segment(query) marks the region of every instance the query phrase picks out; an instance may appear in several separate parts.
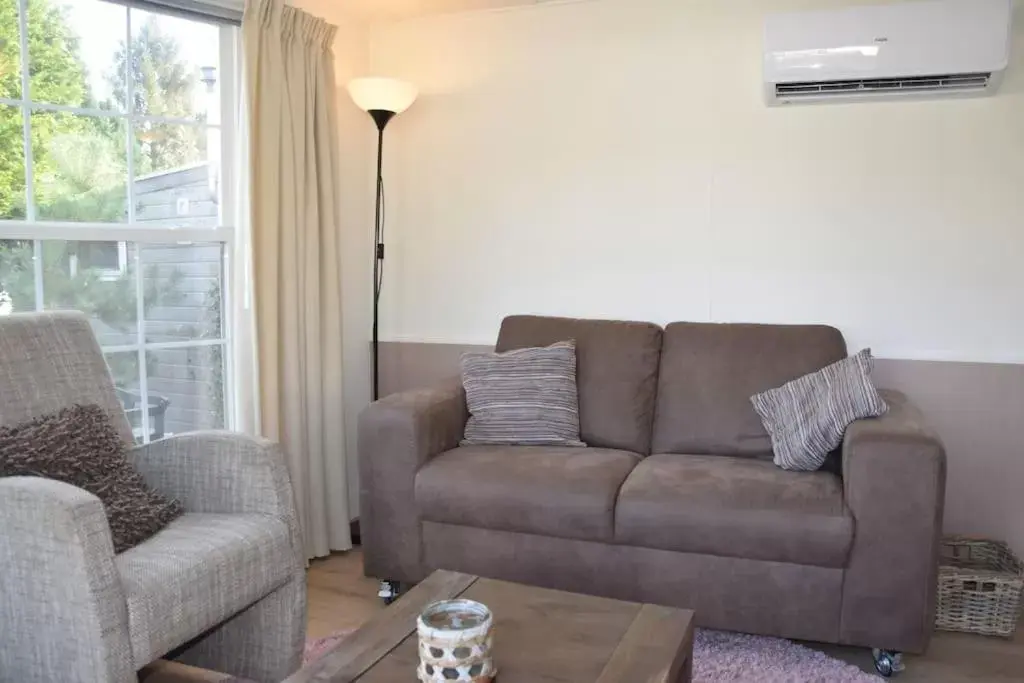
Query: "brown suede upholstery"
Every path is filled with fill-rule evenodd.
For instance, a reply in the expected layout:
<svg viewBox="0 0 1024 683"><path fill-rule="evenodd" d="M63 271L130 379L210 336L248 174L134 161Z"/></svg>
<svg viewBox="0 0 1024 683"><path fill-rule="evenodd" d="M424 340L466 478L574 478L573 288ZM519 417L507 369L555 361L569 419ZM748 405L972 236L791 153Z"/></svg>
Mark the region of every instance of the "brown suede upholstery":
<svg viewBox="0 0 1024 683"><path fill-rule="evenodd" d="M418 471L415 484L415 496L421 519L490 529L515 531L582 540L613 541L613 520L616 497L623 482L640 459L638 454L607 449L567 447L468 446L441 453Z"/></svg>
<svg viewBox="0 0 1024 683"><path fill-rule="evenodd" d="M668 455L649 456L631 472L621 489L616 509L615 540L625 545L722 556L840 568L845 567L853 533L853 519L845 509L841 479L828 472L786 472L769 461L720 456Z"/></svg>
<svg viewBox="0 0 1024 683"><path fill-rule="evenodd" d="M751 396L822 368L847 356L842 334L833 327L820 326L682 323L672 323L665 328L653 438L652 453L682 453L738 455L771 455L770 439L750 401Z"/></svg>
<svg viewBox="0 0 1024 683"><path fill-rule="evenodd" d="M646 455L650 452L650 439L662 338L662 328L650 323L554 318L534 316L510 316L503 321L496 346L498 352L533 346L546 346L558 341L575 339L577 354L577 379L580 415L581 437L588 446L626 450Z"/></svg>
<svg viewBox="0 0 1024 683"><path fill-rule="evenodd" d="M841 454L841 472L787 472L756 456L770 456L769 440L749 402L750 395L822 367L846 354L839 332L828 327L672 324L665 333L660 385L656 382L662 338L658 327L645 324L516 317L504 322L499 350L575 338L578 344L582 435L591 448L457 447L468 416L460 383L388 397L366 408L360 419L361 522L367 575L414 582L439 567L574 591L696 609L699 625L786 637L917 652L926 649L932 629L945 482L944 448L904 395L882 392L891 409L884 417L855 422L847 430ZM655 399L654 455L649 455Z"/></svg>
<svg viewBox="0 0 1024 683"><path fill-rule="evenodd" d="M844 643L868 646L884 641L890 649L918 652L926 648L934 619L938 560L943 516L946 474L945 449L933 431L927 427L919 410L900 392L881 392L890 409L885 417L857 421L847 429L843 450L843 472L846 502L856 519L857 530L844 581L840 637Z"/></svg>
<svg viewBox="0 0 1024 683"><path fill-rule="evenodd" d="M414 477L419 468L435 455L458 446L468 417L464 391L460 380L454 379L436 388L391 395L372 404L361 413L358 427L360 487L360 532L364 550L364 569L368 574L411 582L419 581L429 573L422 561L420 543L420 522L414 502Z"/></svg>
<svg viewBox="0 0 1024 683"><path fill-rule="evenodd" d="M452 525L424 522L425 561L431 566L546 587L696 610L697 625L704 627L835 643L838 638L838 615L842 598L842 569L675 552Z"/></svg>

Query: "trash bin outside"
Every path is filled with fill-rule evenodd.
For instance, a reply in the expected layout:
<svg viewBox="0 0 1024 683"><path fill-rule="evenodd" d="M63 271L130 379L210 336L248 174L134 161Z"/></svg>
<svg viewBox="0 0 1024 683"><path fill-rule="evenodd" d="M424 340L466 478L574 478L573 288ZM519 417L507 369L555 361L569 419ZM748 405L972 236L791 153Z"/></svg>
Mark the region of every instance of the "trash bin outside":
<svg viewBox="0 0 1024 683"><path fill-rule="evenodd" d="M118 387L116 390L130 424L137 443L143 443L142 396L139 392ZM166 409L170 404L170 400L162 396L150 394L149 399L149 413L150 441L164 438L164 420Z"/></svg>

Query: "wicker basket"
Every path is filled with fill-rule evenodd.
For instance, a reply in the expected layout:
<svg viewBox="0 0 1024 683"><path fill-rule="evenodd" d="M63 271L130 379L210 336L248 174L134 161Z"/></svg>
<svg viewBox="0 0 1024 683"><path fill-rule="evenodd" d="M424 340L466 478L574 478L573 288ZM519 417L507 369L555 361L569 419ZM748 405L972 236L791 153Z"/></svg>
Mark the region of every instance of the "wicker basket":
<svg viewBox="0 0 1024 683"><path fill-rule="evenodd" d="M1024 565L1004 542L962 537L947 537L943 539L939 572L936 623L938 629L1011 637L1014 633L1022 606L1022 587L1024 583Z"/></svg>

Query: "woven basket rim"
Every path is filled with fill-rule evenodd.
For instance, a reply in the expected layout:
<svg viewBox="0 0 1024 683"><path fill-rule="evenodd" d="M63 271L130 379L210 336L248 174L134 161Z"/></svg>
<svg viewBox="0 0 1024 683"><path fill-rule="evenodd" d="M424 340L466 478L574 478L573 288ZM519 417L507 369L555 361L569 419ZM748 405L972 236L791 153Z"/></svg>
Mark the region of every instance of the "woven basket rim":
<svg viewBox="0 0 1024 683"><path fill-rule="evenodd" d="M998 541L966 536L944 536L941 545L946 546L986 546L1006 557L1013 568L1003 569L998 569L988 566L968 566L957 564L954 558L943 556L940 552L939 561L939 572L944 575L957 575L974 574L992 578L1000 577L1009 580L1024 580L1024 563L1007 541Z"/></svg>
<svg viewBox="0 0 1024 683"><path fill-rule="evenodd" d="M987 579L1001 579L1005 581L1009 581L1024 582L1024 568L1020 568L1016 571L974 567L965 567L947 564L941 564L939 568L940 575L944 577L983 577Z"/></svg>

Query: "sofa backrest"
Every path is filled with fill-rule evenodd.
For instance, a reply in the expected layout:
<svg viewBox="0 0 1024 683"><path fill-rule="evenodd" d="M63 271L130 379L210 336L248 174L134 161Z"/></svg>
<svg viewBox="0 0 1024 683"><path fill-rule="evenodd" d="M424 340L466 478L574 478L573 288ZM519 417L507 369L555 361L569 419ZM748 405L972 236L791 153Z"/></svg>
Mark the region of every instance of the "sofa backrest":
<svg viewBox="0 0 1024 683"><path fill-rule="evenodd" d="M678 322L668 325L664 332L653 434L652 453L713 454L757 456L771 454L770 439L749 400L752 395L819 369L846 356L845 340L837 329L825 326L801 325L716 324Z"/></svg>
<svg viewBox="0 0 1024 683"><path fill-rule="evenodd" d="M590 446L628 450L647 455L650 451L651 437L662 335L662 328L651 323L576 319L532 316L510 316L503 320L496 346L498 352L533 346L546 346L561 340L575 339L577 351L577 379L582 440Z"/></svg>

